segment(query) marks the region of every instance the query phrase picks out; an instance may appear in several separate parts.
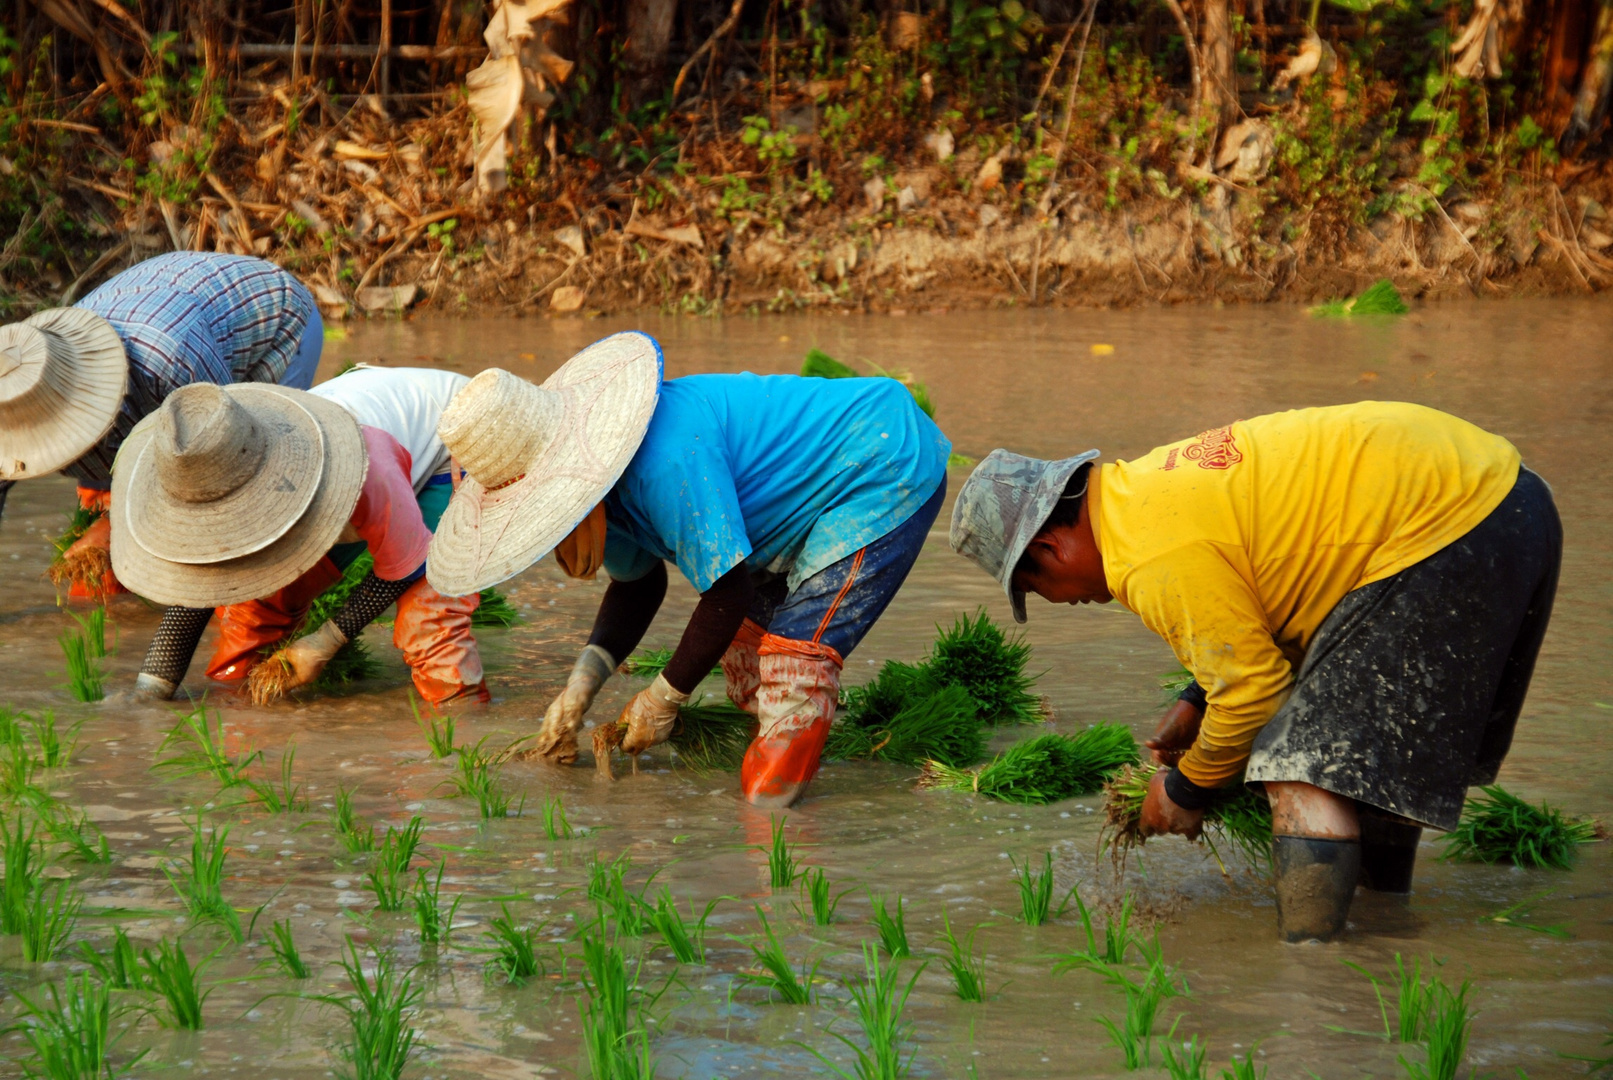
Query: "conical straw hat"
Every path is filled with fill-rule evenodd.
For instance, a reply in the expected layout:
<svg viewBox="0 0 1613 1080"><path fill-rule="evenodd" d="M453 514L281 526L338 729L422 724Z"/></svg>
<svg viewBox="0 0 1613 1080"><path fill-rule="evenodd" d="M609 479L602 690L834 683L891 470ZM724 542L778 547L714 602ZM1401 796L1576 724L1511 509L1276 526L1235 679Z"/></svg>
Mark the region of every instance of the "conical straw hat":
<svg viewBox="0 0 1613 1080"><path fill-rule="evenodd" d="M448 596L467 595L512 577L549 553L615 485L643 440L659 396L664 362L659 344L645 333L623 332L601 340L574 356L539 387L499 368L481 372L457 394L444 413L437 432L466 474L437 527L428 556L427 576L432 587Z"/></svg>
<svg viewBox="0 0 1613 1080"><path fill-rule="evenodd" d="M113 470L112 563L120 583L155 602L193 607L215 607L263 597L291 583L314 565L337 540L358 501L369 463L357 422L339 405L299 390L252 383L224 387L197 383L172 392L159 410L140 422L123 443Z"/></svg>
<svg viewBox="0 0 1613 1080"><path fill-rule="evenodd" d="M0 480L21 480L49 474L75 462L111 430L127 390L128 364L123 346L111 324L93 312L77 308L56 308L38 313L23 322L0 327Z"/></svg>

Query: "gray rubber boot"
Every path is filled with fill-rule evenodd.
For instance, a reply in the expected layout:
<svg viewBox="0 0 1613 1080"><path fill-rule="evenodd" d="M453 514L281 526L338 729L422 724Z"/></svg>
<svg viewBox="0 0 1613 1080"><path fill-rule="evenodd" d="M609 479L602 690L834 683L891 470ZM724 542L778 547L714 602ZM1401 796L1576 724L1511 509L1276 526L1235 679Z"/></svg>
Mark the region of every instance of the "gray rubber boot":
<svg viewBox="0 0 1613 1080"><path fill-rule="evenodd" d="M1409 894L1412 890L1412 880L1422 829L1418 826L1363 810L1360 814L1361 846L1360 886L1371 891L1395 894Z"/></svg>
<svg viewBox="0 0 1613 1080"><path fill-rule="evenodd" d="M1356 841L1327 840L1279 835L1273 840L1273 859L1279 936L1286 942L1295 943L1313 940L1331 941L1343 931L1361 868L1361 844Z"/></svg>

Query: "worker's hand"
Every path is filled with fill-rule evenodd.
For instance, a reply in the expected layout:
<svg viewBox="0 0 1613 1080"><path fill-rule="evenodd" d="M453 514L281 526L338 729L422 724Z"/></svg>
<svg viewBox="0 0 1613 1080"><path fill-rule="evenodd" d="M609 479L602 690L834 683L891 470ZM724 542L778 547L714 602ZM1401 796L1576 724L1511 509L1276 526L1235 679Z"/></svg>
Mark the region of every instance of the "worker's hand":
<svg viewBox="0 0 1613 1080"><path fill-rule="evenodd" d="M1140 816L1140 831L1144 837L1165 834L1176 834L1195 840L1202 830L1204 811L1185 809L1172 802L1165 789L1165 778L1168 770L1161 768L1152 776Z"/></svg>
<svg viewBox="0 0 1613 1080"><path fill-rule="evenodd" d="M1153 737L1145 741L1144 745L1151 750L1154 762L1166 766L1175 766L1197 738L1203 718L1203 711L1189 702L1178 700L1168 709L1157 727Z"/></svg>
<svg viewBox="0 0 1613 1080"><path fill-rule="evenodd" d="M664 742L669 736L680 706L691 696L672 687L661 674L652 682L651 686L635 695L621 714L618 724L626 727L626 734L620 747L625 754L636 755L653 746Z"/></svg>
<svg viewBox="0 0 1613 1080"><path fill-rule="evenodd" d="M333 621L326 621L319 628L294 642L281 653L281 659L290 667L291 677L285 689L290 689L309 684L317 679L325 666L347 642L347 637Z"/></svg>
<svg viewBox="0 0 1613 1080"><path fill-rule="evenodd" d="M73 542L63 554L66 559L94 549L109 553L111 540L111 520L109 514L103 514L89 525L77 540Z"/></svg>
<svg viewBox="0 0 1613 1080"><path fill-rule="evenodd" d="M572 765L578 757L577 732L600 687L615 669L615 660L602 647L591 645L585 648L574 665L566 686L546 710L543 724L531 748L522 752L521 757L537 756L553 764Z"/></svg>

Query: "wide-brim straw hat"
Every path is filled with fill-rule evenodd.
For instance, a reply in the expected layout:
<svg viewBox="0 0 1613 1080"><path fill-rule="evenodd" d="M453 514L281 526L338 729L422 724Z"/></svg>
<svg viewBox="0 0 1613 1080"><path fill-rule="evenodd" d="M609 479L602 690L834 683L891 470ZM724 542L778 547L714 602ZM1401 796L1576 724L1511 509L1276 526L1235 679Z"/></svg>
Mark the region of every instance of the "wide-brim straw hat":
<svg viewBox="0 0 1613 1080"><path fill-rule="evenodd" d="M447 595L467 595L503 581L538 561L564 539L616 484L642 442L658 401L663 372L663 356L657 341L642 332L622 332L603 339L574 356L539 387L502 369L485 370L459 391L443 414L437 431L465 476L439 523L428 553L427 578L433 588Z"/></svg>
<svg viewBox="0 0 1613 1080"><path fill-rule="evenodd" d="M303 391L266 384L216 385L203 383L177 389L123 441L113 472L111 564L120 584L155 602L198 608L222 606L263 597L296 581L335 544L356 507L369 466L365 446L357 421L339 405Z"/></svg>
<svg viewBox="0 0 1613 1080"><path fill-rule="evenodd" d="M127 390L128 362L122 342L109 322L93 312L77 308L57 308L40 312L23 321L0 328L0 480L21 480L52 473L76 461L99 442L113 426Z"/></svg>

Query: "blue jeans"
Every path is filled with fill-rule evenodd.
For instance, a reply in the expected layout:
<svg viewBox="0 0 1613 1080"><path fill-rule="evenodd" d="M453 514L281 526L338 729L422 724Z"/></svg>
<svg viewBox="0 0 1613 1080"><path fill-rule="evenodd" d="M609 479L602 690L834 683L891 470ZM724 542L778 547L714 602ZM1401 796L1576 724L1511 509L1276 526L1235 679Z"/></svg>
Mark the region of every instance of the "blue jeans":
<svg viewBox="0 0 1613 1080"><path fill-rule="evenodd" d="M303 390L311 389L318 363L321 357L324 337L324 324L316 304L299 342L298 350L280 381L280 385Z"/></svg>
<svg viewBox="0 0 1613 1080"><path fill-rule="evenodd" d="M774 635L792 640L817 642L835 649L843 659L854 649L885 610L911 570L945 499L946 483L944 476L934 494L896 529L802 582L794 591L787 591L787 579L781 574L755 574L755 597L748 617Z"/></svg>

